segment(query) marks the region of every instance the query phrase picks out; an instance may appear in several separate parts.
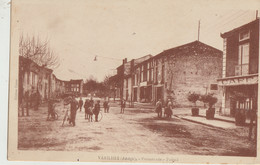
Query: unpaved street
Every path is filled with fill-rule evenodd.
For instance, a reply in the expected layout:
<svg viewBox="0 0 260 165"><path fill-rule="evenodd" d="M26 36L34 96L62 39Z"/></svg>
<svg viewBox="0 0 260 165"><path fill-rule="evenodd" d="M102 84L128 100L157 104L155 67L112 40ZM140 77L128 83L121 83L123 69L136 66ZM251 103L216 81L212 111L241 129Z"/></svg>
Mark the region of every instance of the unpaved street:
<svg viewBox="0 0 260 165"><path fill-rule="evenodd" d="M236 155L253 156L256 154L255 149L255 144L247 140L246 129L242 128L232 129L221 129L213 128L190 122L174 117L170 120L162 119L158 119L152 109L136 107L137 108L126 108L125 114L120 114L120 108L115 102L110 109L110 113L103 113L103 119L99 122L90 122L84 118L84 112L78 110L76 120L76 126L72 127L67 123L62 127L61 125L65 111L61 102L59 106L55 109L59 114L59 119L55 121L46 121L47 113L46 105L40 107L38 111L31 110L30 117L19 117L19 136L18 148L24 150L35 150L76 151L99 152L113 152L163 154L189 154L212 155ZM176 113L181 113L176 111Z"/></svg>

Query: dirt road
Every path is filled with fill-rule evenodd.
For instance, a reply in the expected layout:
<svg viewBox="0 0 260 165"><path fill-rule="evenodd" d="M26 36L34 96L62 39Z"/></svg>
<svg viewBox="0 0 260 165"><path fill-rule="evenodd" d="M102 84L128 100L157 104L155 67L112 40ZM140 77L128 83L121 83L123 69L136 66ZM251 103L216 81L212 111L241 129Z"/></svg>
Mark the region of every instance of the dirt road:
<svg viewBox="0 0 260 165"><path fill-rule="evenodd" d="M110 108L110 113L103 113L103 119L99 122L90 122L84 118L84 112L77 111L76 126L72 127L67 123L62 127L62 121L65 111L61 103L57 108L60 118L55 121L46 121L47 114L47 110L46 106L41 107L38 111L31 111L31 116L27 117L19 117L18 148L24 150L39 150L72 151L105 152L141 153L160 154L189 154L212 155L233 155L254 156L256 153L255 144L247 140L245 129L222 129L212 128L182 120L177 118L173 118L169 120L163 119L158 119L152 109L126 108L125 114L120 114L120 110L119 106Z"/></svg>

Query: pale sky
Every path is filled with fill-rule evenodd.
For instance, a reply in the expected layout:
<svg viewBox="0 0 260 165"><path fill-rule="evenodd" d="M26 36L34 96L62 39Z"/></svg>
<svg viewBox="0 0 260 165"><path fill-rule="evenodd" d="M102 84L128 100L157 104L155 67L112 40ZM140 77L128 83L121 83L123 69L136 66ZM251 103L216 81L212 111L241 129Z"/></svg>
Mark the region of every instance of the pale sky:
<svg viewBox="0 0 260 165"><path fill-rule="evenodd" d="M219 33L231 30L243 24L253 21L256 16L256 7L260 7L260 1L234 1L192 0L98 0L38 0L22 0L25 2L17 2L18 6L14 13L18 15L20 31L26 35L38 35L41 39L49 38L51 47L61 59L59 68L54 70L55 75L62 80L81 78L85 79L92 75L100 81L103 80L104 76L113 72L123 61L119 59L127 58L128 60L141 57L149 54L156 55L164 50L197 40L198 32L198 22L200 19L200 41L216 48L222 50L222 39ZM96 61L93 60L96 55L98 56Z"/></svg>

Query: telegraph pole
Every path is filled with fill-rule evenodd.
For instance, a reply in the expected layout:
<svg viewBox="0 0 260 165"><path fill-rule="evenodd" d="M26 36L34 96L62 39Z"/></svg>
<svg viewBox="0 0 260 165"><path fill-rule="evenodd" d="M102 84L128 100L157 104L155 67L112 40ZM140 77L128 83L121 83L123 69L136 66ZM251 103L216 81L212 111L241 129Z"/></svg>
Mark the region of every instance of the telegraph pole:
<svg viewBox="0 0 260 165"><path fill-rule="evenodd" d="M200 21L199 19L198 26L198 40L199 42L200 32Z"/></svg>
<svg viewBox="0 0 260 165"><path fill-rule="evenodd" d="M258 17L258 10L256 10L256 20Z"/></svg>

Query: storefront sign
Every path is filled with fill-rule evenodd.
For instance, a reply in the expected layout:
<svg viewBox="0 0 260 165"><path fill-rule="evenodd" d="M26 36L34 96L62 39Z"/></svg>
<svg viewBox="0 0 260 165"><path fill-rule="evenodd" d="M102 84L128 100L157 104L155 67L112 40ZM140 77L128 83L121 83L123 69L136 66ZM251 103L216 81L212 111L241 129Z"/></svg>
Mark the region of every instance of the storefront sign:
<svg viewBox="0 0 260 165"><path fill-rule="evenodd" d="M258 75L253 75L255 76L240 77L236 77L223 79L219 79L218 81L219 85L226 86L242 85L257 84L258 82Z"/></svg>

